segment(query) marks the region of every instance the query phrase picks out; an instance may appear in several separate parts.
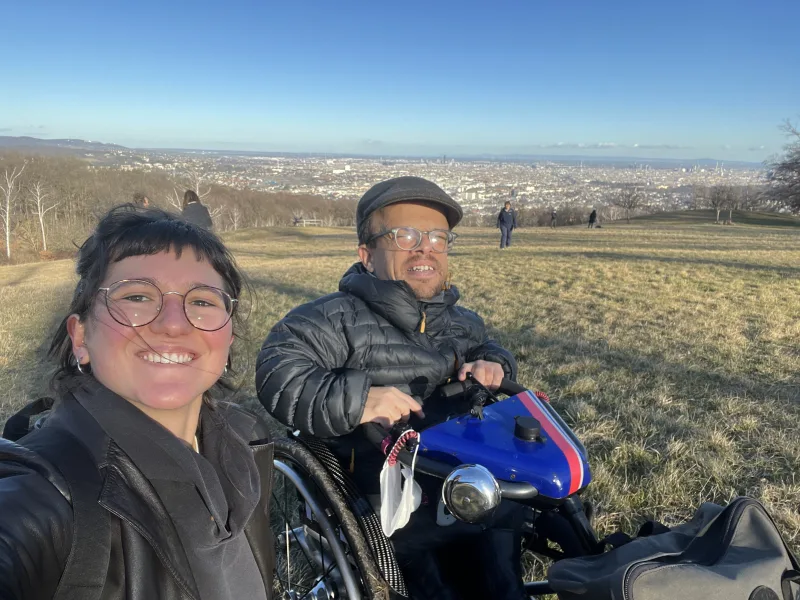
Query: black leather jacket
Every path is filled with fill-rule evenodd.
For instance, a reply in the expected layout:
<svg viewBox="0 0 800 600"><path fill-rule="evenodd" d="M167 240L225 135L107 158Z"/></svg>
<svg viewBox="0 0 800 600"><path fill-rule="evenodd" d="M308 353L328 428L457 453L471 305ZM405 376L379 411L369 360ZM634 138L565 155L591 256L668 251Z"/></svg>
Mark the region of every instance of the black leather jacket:
<svg viewBox="0 0 800 600"><path fill-rule="evenodd" d="M98 518L109 518L111 536L109 564L101 599L151 600L164 599L199 600L200 596L186 556L173 523L150 483L82 406L73 398L67 396L58 403L43 428L30 436L47 436L49 427L62 427L81 440L93 458L102 483L97 493ZM65 498L66 483L58 471L36 453L24 447L30 437L19 445L0 439L0 596L3 600L22 599L52 599L66 564L73 541L73 518L71 505ZM262 479L262 499L244 531L268 592L272 591L274 552L267 511L271 492L272 444L250 444ZM256 418L236 406L224 404L219 409L227 412L226 419L239 434L251 439L264 436Z"/></svg>

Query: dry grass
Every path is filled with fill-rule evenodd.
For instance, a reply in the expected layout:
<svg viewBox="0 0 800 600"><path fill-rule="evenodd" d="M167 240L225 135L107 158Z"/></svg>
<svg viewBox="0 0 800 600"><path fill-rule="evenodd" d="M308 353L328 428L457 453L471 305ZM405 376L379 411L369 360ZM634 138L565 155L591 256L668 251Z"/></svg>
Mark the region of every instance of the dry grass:
<svg viewBox="0 0 800 600"><path fill-rule="evenodd" d="M764 499L793 547L800 547L800 482L796 474L800 461L800 378L800 238L795 227L717 226L678 219L609 226L591 232L582 228L515 231L514 247L500 253L495 230L464 230L452 258L453 280L462 290L463 303L483 315L497 338L519 357L522 383L546 391L588 446L594 478L588 494L599 506L598 526L602 533L621 527L630 531L641 520L654 517L669 523L684 519L704 500L723 502L740 493ZM252 280L255 293L248 338L240 345L237 363L243 374L243 395L253 397L252 371L258 347L271 326L293 306L336 289L341 274L355 259L355 239L351 230L245 230L226 239ZM0 268L0 418L46 389L44 350L48 330L62 317L72 285L72 264L63 262Z"/></svg>

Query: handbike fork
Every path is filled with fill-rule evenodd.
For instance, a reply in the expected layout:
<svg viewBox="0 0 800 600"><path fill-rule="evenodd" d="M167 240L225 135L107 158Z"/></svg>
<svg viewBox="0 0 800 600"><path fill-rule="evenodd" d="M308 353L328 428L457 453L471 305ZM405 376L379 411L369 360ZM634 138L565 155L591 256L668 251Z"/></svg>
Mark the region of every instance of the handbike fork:
<svg viewBox="0 0 800 600"><path fill-rule="evenodd" d="M566 499L559 510L570 523L578 537L586 555L593 555L602 553L603 547L598 540L591 524L586 514L584 506L579 497L575 494Z"/></svg>

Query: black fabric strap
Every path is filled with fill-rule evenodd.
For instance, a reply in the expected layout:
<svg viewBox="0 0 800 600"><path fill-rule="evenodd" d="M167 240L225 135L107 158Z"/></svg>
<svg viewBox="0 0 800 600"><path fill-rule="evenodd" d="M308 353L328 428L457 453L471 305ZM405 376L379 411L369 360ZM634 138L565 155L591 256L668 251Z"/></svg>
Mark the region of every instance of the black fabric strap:
<svg viewBox="0 0 800 600"><path fill-rule="evenodd" d="M670 528L657 521L646 521L640 528L638 532L637 537L644 537L666 533L670 531Z"/></svg>
<svg viewBox="0 0 800 600"><path fill-rule="evenodd" d="M612 548L617 548L631 542L632 538L628 535L623 532L617 532L610 534L601 540L600 543L603 547L608 546Z"/></svg>
<svg viewBox="0 0 800 600"><path fill-rule="evenodd" d="M800 573L796 570L786 570L783 575L781 581L783 600L795 600L799 597L796 597L792 590L792 583L800 584Z"/></svg>
<svg viewBox="0 0 800 600"><path fill-rule="evenodd" d="M15 414L8 418L4 427L2 437L11 441L17 442L31 431L32 427L31 421L33 417L41 414L51 409L54 403L54 398L44 397L31 402Z"/></svg>
<svg viewBox="0 0 800 600"><path fill-rule="evenodd" d="M99 600L107 578L111 550L109 517L99 505L98 500L102 486L101 476L93 458L86 447L75 437L65 430L53 427L40 430L28 440L23 441L24 446L36 452L58 469L69 485L73 515L73 527L72 544L65 568L53 600Z"/></svg>

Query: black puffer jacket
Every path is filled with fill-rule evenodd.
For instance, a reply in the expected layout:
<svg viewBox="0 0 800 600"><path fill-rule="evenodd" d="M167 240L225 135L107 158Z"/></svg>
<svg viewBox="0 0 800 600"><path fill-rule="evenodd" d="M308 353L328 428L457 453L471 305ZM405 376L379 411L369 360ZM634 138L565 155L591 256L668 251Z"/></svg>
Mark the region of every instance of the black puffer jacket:
<svg viewBox="0 0 800 600"><path fill-rule="evenodd" d="M256 366L256 382L259 399L269 413L287 426L323 438L342 436L330 444L341 458L366 448L356 431L371 386L394 386L423 403L428 423L447 410L437 396L432 396L435 388L454 376L462 364L481 359L500 363L508 377L516 378L516 364L510 353L488 338L483 321L476 313L456 305L460 295L453 286L431 301L418 301L406 282L379 280L357 262L340 280L339 291L294 309L273 328L262 347Z"/></svg>

